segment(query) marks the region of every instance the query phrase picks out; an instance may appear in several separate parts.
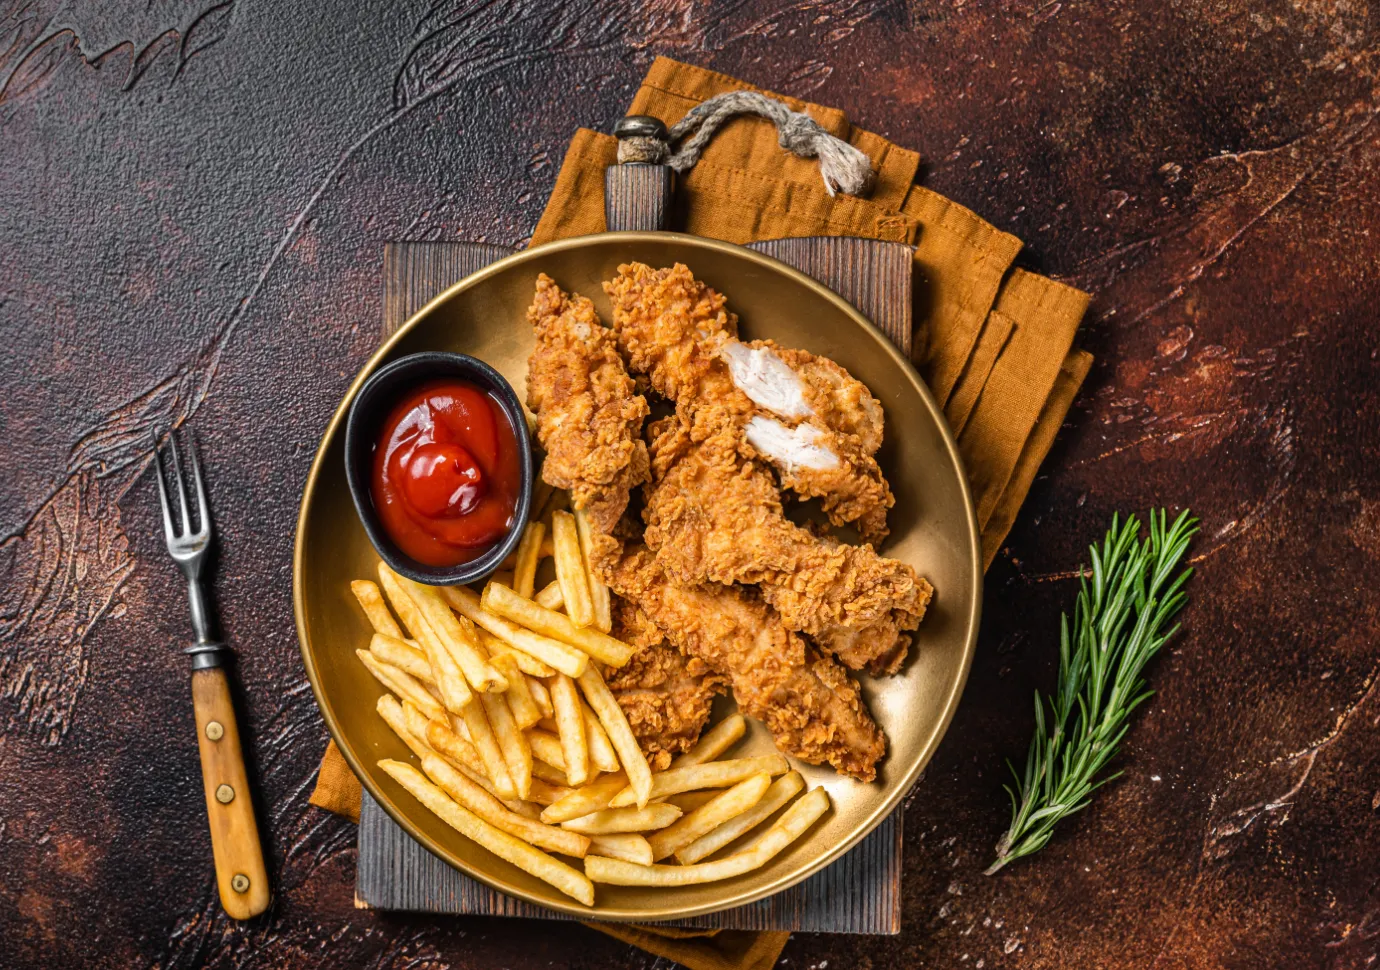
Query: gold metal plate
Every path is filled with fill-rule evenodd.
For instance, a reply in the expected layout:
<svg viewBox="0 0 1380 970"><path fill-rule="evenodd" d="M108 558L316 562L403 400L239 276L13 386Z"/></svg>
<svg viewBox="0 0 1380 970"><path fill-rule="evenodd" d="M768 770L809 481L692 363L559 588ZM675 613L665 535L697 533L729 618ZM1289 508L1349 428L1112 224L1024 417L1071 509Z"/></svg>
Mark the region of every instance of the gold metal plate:
<svg viewBox="0 0 1380 970"><path fill-rule="evenodd" d="M982 576L976 517L955 443L921 378L884 335L834 293L783 263L735 245L671 233L606 233L547 244L503 259L452 286L416 314L361 370L327 428L307 480L300 512L294 558L294 605L304 665L331 735L366 788L393 819L430 851L476 879L528 902L590 918L647 921L685 918L749 903L797 883L843 854L898 805L932 755L951 718L967 676L977 636ZM410 759L410 754L374 710L382 689L353 654L369 640L371 630L349 591L350 579L373 577L377 560L353 509L344 476L344 418L355 392L377 367L399 356L425 350L457 351L479 357L498 369L523 393L532 335L524 319L538 271L552 276L562 287L590 297L606 321L610 310L600 284L632 259L660 267L679 261L728 297L746 339L766 338L833 358L869 386L886 411L886 438L878 457L897 495L884 554L912 563L937 589L904 671L894 678L861 678L867 703L890 741L875 784L856 783L825 768L797 764L810 786L826 787L834 809L805 836L761 869L728 881L673 889L597 885L597 906L586 908L452 831L375 766L380 758ZM765 727L751 720L749 734L733 753L763 754L775 751ZM732 709L732 702L720 702L715 717Z"/></svg>

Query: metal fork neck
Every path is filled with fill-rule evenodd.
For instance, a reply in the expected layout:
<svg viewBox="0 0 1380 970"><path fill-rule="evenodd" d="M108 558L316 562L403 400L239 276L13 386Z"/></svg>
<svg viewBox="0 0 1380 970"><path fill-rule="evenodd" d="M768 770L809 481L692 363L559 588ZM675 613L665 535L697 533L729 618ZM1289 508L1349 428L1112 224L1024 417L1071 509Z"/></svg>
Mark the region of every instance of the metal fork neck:
<svg viewBox="0 0 1380 970"><path fill-rule="evenodd" d="M189 576L188 581L188 594L196 642L184 651L192 657L192 670L198 670L222 666L228 658L229 648L211 637L209 611L201 581L198 576Z"/></svg>
<svg viewBox="0 0 1380 970"><path fill-rule="evenodd" d="M227 664L231 654L230 648L223 643L215 642L194 644L183 651L191 657L191 667L193 672L204 669L209 669L221 667Z"/></svg>

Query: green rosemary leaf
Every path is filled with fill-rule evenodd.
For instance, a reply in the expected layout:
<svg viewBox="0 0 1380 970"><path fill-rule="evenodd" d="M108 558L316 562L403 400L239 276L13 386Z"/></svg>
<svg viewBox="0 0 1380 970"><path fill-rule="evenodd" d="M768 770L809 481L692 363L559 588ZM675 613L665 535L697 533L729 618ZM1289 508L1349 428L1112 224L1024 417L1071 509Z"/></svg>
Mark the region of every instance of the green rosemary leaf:
<svg viewBox="0 0 1380 970"><path fill-rule="evenodd" d="M1060 623L1058 685L1050 697L1035 693L1035 728L1022 774L1007 760L1016 786L1005 786L1012 803L1011 824L996 845L996 859L986 871L989 875L1045 846L1059 822L1087 807L1094 791L1121 775L1120 771L1098 776L1116 754L1129 726L1129 716L1153 694L1142 676L1146 665L1180 629L1174 619L1186 601L1184 586L1194 570L1179 569L1198 524L1186 509L1169 525L1165 509L1149 514L1148 537L1141 539L1141 523L1132 515L1123 522L1116 514L1103 541L1089 548L1091 566L1082 576L1072 618L1065 614Z"/></svg>

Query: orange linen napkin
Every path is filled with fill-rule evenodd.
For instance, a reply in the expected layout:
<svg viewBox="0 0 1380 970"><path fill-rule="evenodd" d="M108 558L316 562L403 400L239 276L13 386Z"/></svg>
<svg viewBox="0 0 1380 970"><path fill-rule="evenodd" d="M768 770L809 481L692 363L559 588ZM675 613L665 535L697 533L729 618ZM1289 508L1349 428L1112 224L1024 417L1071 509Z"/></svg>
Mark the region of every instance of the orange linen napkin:
<svg viewBox="0 0 1380 970"><path fill-rule="evenodd" d="M993 561L1091 365L1092 356L1071 346L1088 301L1087 294L1011 265L1022 244L966 209L914 183L920 156L849 124L843 112L764 91L813 117L822 127L870 155L879 177L868 199L827 195L815 161L790 156L780 148L774 126L762 118L738 118L718 132L693 170L678 179L676 225L687 232L737 243L793 236L846 235L905 242L916 247L916 297L913 360L943 408L954 431L968 471L981 528L985 566ZM700 930L590 923L591 927L695 970L765 970L775 964L789 933ZM616 139L585 129L577 130L532 243L604 231L604 171L616 158ZM659 57L633 100L630 113L653 114L671 125L701 101L728 90L763 90L714 72ZM324 758L311 803L358 821L361 788L332 741Z"/></svg>

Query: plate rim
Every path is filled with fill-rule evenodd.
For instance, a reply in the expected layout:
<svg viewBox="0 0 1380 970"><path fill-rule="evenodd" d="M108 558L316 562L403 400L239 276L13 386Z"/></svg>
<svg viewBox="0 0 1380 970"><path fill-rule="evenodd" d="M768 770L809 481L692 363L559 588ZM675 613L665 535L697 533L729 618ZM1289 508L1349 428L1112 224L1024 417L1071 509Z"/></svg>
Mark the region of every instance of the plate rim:
<svg viewBox="0 0 1380 970"><path fill-rule="evenodd" d="M656 232L608 232L571 237L511 253L451 284L415 312L371 354L350 383L321 435L301 493L293 553L293 608L299 651L316 702L331 739L361 784L397 825L438 859L491 888L536 906L580 917L622 922L656 922L686 919L747 905L793 887L833 863L871 832L909 793L945 737L966 686L978 639L983 597L982 554L976 512L965 467L952 431L932 393L909 360L883 331L830 288L786 263L745 246L684 233ZM540 897L457 858L415 826L390 795L375 783L343 738L333 707L323 691L308 640L305 619L305 535L318 478L325 466L327 443L339 432L357 392L398 342L454 295L504 271L513 264L535 260L545 254L609 243L662 243L670 240L706 249L724 251L790 277L834 305L879 340L885 350L918 391L937 426L959 480L964 506L973 595L966 622L967 632L959 674L944 699L943 711L917 756L889 797L881 798L862 823L819 858L759 888L747 890L720 901L691 906L669 906L654 912L582 905L577 902Z"/></svg>

